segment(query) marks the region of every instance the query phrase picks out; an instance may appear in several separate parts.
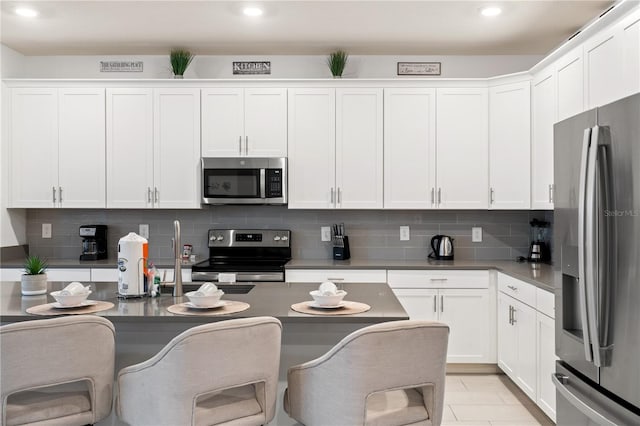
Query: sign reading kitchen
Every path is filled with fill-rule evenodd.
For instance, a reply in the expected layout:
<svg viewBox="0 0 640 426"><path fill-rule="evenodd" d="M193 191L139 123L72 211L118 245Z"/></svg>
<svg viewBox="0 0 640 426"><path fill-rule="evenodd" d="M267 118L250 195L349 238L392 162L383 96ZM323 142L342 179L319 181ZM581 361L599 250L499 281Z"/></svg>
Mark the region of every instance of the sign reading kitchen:
<svg viewBox="0 0 640 426"><path fill-rule="evenodd" d="M271 61L241 61L235 62L234 60L233 65L233 75L271 75Z"/></svg>

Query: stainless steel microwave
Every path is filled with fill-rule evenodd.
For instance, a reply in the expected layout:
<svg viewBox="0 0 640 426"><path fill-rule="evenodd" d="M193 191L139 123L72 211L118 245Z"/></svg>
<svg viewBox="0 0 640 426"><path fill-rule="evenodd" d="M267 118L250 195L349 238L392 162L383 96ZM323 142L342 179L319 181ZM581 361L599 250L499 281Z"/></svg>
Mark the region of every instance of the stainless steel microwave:
<svg viewBox="0 0 640 426"><path fill-rule="evenodd" d="M202 158L202 204L254 204L283 205L287 203L287 158L260 158L243 157L239 158Z"/></svg>

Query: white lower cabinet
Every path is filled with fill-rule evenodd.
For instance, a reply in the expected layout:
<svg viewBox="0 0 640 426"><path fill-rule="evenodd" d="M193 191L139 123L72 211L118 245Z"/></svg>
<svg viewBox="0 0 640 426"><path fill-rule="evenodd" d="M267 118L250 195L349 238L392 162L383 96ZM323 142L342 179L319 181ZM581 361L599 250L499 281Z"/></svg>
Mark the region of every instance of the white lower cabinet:
<svg viewBox="0 0 640 426"><path fill-rule="evenodd" d="M61 282L70 281L91 281L91 270L87 268L49 268L46 272L48 281L63 281ZM0 271L0 281L20 281L24 272L22 268L2 268Z"/></svg>
<svg viewBox="0 0 640 426"><path fill-rule="evenodd" d="M555 420L555 389L551 380L551 375L555 369L555 326L554 319L543 312L550 313L549 300L553 300L553 295L532 285L502 274L498 272L498 330L498 365L550 418Z"/></svg>
<svg viewBox="0 0 640 426"><path fill-rule="evenodd" d="M285 278L286 282L295 283L320 283L326 281L332 281L336 283L387 283L387 270L381 270L347 269L344 270L334 269L287 269L285 273Z"/></svg>
<svg viewBox="0 0 640 426"><path fill-rule="evenodd" d="M495 290L490 284L489 271L401 271L389 270L387 274L388 282L400 302L409 315L410 319L435 320L446 323L450 328L447 363L495 363Z"/></svg>

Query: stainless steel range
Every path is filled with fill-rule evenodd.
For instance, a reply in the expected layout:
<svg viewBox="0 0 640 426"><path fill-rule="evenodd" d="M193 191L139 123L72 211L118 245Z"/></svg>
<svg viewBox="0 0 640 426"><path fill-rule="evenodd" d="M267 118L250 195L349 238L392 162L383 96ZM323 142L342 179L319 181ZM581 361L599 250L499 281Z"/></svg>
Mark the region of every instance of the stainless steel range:
<svg viewBox="0 0 640 426"><path fill-rule="evenodd" d="M243 282L268 281L285 281L284 265L291 259L291 230L261 230L251 229L245 230L223 229L209 229L208 235L209 259L194 265L192 269L192 281L219 281L218 277L220 273L236 273L236 281Z"/></svg>

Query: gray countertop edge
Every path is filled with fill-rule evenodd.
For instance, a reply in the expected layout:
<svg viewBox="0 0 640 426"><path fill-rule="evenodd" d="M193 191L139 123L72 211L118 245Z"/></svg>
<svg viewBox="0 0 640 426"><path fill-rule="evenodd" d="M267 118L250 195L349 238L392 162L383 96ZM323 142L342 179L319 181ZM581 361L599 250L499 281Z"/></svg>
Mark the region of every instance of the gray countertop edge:
<svg viewBox="0 0 640 426"><path fill-rule="evenodd" d="M531 284L546 291L554 292L554 277L555 273L552 265L502 260L485 261L467 260L440 261L426 260L381 260L353 259L345 261L292 259L285 265L285 269L353 269L372 270L376 269L395 270L436 270L440 269L471 270L477 269L496 270ZM52 268L116 268L116 259L108 259L96 261L82 261L74 259L51 259L48 264ZM1 268L20 268L24 265L22 259L3 260L0 263ZM153 263L160 268L173 268L173 259L161 259ZM195 262L183 261L183 268L190 268Z"/></svg>

